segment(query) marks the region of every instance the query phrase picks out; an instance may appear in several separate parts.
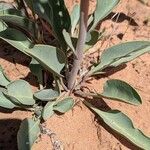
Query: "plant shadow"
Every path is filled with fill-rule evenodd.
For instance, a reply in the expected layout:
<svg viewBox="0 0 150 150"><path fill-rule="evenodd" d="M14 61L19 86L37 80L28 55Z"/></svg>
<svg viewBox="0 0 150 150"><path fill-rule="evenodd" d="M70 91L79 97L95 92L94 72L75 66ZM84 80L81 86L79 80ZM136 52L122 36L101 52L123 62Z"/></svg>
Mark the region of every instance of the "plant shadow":
<svg viewBox="0 0 150 150"><path fill-rule="evenodd" d="M119 18L118 15L117 16L115 12L111 12L104 20L109 20L110 18L113 22L120 23L126 20L129 22L129 25L134 26L138 26L138 24L133 17L130 16L125 14L125 13L120 12L119 14Z"/></svg>
<svg viewBox="0 0 150 150"><path fill-rule="evenodd" d="M12 63L13 64L20 64L20 65L28 67L30 63L31 60L32 59L18 50L12 47L12 46L5 42L0 40L0 58ZM29 71L28 75L22 78L21 79L25 80L31 84L33 86L38 87L37 78L30 72ZM9 73L8 76L9 78ZM4 69L5 71L5 68Z"/></svg>
<svg viewBox="0 0 150 150"><path fill-rule="evenodd" d="M103 118L101 118L93 111L91 111L95 114L95 118L94 119L97 123L97 124L101 126L112 135L119 141L120 141L121 144L128 148L132 150L142 150L142 149L138 147L133 144L128 140L126 139L118 133L111 129L102 119ZM101 109L99 110L107 111L112 110L102 98L95 98L91 99L86 99L86 101L87 101L93 105L94 107L99 108Z"/></svg>
<svg viewBox="0 0 150 150"><path fill-rule="evenodd" d="M126 68L128 66L125 64L121 64L123 65L120 65L116 67L108 67L105 69L101 71L105 73L101 74L94 76L95 79L100 79L106 77L108 77Z"/></svg>
<svg viewBox="0 0 150 150"><path fill-rule="evenodd" d="M10 45L6 42L1 40L0 41L0 58L3 59L4 59L12 63L16 64L20 64L24 66L28 66L31 60L31 58L21 52Z"/></svg>
<svg viewBox="0 0 150 150"><path fill-rule="evenodd" d="M19 149L17 147L17 132L19 129L19 125L20 127L21 120L17 119L1 119L0 122L0 150L15 150Z"/></svg>

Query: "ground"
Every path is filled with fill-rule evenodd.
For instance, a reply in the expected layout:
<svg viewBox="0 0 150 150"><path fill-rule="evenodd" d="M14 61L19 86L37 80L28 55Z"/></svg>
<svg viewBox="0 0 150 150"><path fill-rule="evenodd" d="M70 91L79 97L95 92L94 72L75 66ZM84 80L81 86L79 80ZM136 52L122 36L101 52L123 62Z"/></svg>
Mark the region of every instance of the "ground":
<svg viewBox="0 0 150 150"><path fill-rule="evenodd" d="M72 111L67 112L65 115L59 116L55 115L46 122L46 127L55 132L58 139L59 139L66 150L138 150L140 150L122 137L117 134L108 127L96 116L87 108L81 103L80 103L74 107ZM112 71L110 71L108 75L97 79L93 78L85 86L89 87L91 90L102 91L102 88L105 81L109 79L121 79L131 84L138 91L142 98L143 103L139 106L134 106L122 103L110 101L106 99L102 100L98 99L92 100L97 102L97 106L108 110L109 108L122 110L126 114L134 121L134 125L143 131L147 135L150 137L150 97L149 93L150 89L150 54L148 53L131 62ZM150 15L150 4L145 5L137 0L122 0L118 6L103 22L100 27L100 29L106 28L106 34L111 36L103 42L98 42L95 47L90 50L90 55L84 60L88 61L95 58L99 54L94 52L98 49L100 54L106 48L121 42L136 40L150 40L150 25L147 21ZM28 67L30 59L25 56L4 42L0 41L0 63L5 70L6 74L13 80L21 78L26 80L31 83L33 89L35 92L37 85L36 78L31 74ZM22 120L27 117L31 117L32 113L21 110L14 110L10 111L0 108L0 150L17 150L16 137L17 131ZM51 142L48 136L42 135L33 146L33 150L52 150ZM75 0L70 1L66 0L66 4L71 12L72 7L75 2ZM114 13L120 13L118 19L111 19ZM95 1L91 0L91 6L90 10L92 10L95 5Z"/></svg>

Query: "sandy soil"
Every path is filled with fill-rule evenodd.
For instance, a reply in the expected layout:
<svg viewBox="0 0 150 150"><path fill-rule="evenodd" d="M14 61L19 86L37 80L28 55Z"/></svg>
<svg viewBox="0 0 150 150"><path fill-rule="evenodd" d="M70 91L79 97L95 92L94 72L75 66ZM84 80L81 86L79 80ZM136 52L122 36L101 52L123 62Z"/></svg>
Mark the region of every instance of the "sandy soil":
<svg viewBox="0 0 150 150"><path fill-rule="evenodd" d="M65 149L66 150L139 150L139 149L126 140L115 133L87 108L83 104L79 103L73 110L62 116L55 115L46 122L46 127L55 132L57 137L62 143ZM108 109L110 108L122 110L126 114L134 121L135 126L141 129L145 134L150 136L150 93L149 95L150 87L150 54L145 54L139 58L108 73L108 76L90 80L90 83L86 84L91 90L102 91L102 87L104 82L109 79L121 79L126 81L132 85L140 94L144 103L137 107L122 103L105 100L96 99L92 101L97 102L97 107ZM104 49L115 44L125 41L138 40L150 40L150 26L144 22L150 17L150 6L144 5L137 0L123 0L120 4L104 21L101 25L101 29L106 28L107 35L111 35L110 38L103 42L98 42L94 48L89 52L93 52L98 49L100 53ZM0 62L9 77L13 80L20 78L27 80L31 83L33 90L35 90L37 85L35 77L30 72L28 68L29 60L30 59L25 56L5 43L0 40ZM30 112L15 110L10 111L0 108L0 150L17 150L16 136L21 120L32 115ZM33 150L51 150L52 148L50 139L45 135L41 135L41 138L37 141L33 147ZM111 18L115 12L120 12L119 20L111 20ZM75 0L70 1L66 0L67 5L70 11L75 1ZM88 61L95 58L99 54L95 53L84 59ZM90 2L92 6L91 11L95 5L94 0Z"/></svg>

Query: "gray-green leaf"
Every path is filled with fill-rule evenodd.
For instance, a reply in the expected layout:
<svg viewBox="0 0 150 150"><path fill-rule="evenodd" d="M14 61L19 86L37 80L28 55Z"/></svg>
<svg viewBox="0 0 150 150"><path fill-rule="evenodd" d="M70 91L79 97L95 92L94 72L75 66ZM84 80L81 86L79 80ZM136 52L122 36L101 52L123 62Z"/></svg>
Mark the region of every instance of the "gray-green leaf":
<svg viewBox="0 0 150 150"><path fill-rule="evenodd" d="M26 105L33 105L35 104L35 100L33 99L33 95L31 87L28 82L27 82L23 80L16 80L7 85L7 91L8 97L9 95L11 99L11 96L13 101L13 98L17 100L15 101L19 101L21 104Z"/></svg>
<svg viewBox="0 0 150 150"><path fill-rule="evenodd" d="M62 76L61 75L60 73L64 66L65 66L66 60L64 53L59 49L58 49L55 47L47 45L36 45L31 49L29 50L31 51L26 51L26 52L40 63L43 67L49 71L54 73L58 76Z"/></svg>
<svg viewBox="0 0 150 150"><path fill-rule="evenodd" d="M24 34L18 30L11 28L7 28L6 26L4 27L8 29L4 29L6 30L0 32L0 38L8 43L14 47L27 55L26 51L30 50L28 49L31 48L33 47L33 45L29 38Z"/></svg>
<svg viewBox="0 0 150 150"><path fill-rule="evenodd" d="M92 74L93 74L97 72L101 72L104 69L108 67L115 67L121 64L126 63L132 60L145 53L150 52L150 42L148 41L131 41L133 42L128 42L120 44L114 46L109 48L102 53L101 58L101 62L89 72Z"/></svg>
<svg viewBox="0 0 150 150"><path fill-rule="evenodd" d="M11 4L3 1L0 1L0 11L3 10L11 9L15 7Z"/></svg>
<svg viewBox="0 0 150 150"><path fill-rule="evenodd" d="M124 102L131 104L138 105L142 103L141 99L139 95L134 88L133 89L130 85L123 81L119 80L118 80L112 79L114 80L109 80L105 83L104 88L104 90L102 94L100 94L100 96L110 99L116 100Z"/></svg>
<svg viewBox="0 0 150 150"><path fill-rule="evenodd" d="M15 9L11 9L13 8L9 9L6 9L0 10L0 19L7 23L10 23L23 29L26 31L31 34L31 32L33 36L34 35L34 31L35 23L30 20L25 16L21 13L22 12Z"/></svg>
<svg viewBox="0 0 150 150"><path fill-rule="evenodd" d="M32 60L30 63L29 67L33 75L35 75L37 77L39 84L43 84L43 68L33 57Z"/></svg>
<svg viewBox="0 0 150 150"><path fill-rule="evenodd" d="M34 93L34 97L42 101L52 101L56 99L59 95L59 92L51 89L45 89L38 91Z"/></svg>
<svg viewBox="0 0 150 150"><path fill-rule="evenodd" d="M80 16L80 7L77 3L74 7L72 12L71 13L71 17L70 15L71 19L71 34L73 37L75 29L77 24L78 24Z"/></svg>
<svg viewBox="0 0 150 150"><path fill-rule="evenodd" d="M13 109L16 105L10 101L11 100L7 98L3 93L3 91L7 90L6 89L0 88L0 107L6 108L9 109Z"/></svg>
<svg viewBox="0 0 150 150"><path fill-rule="evenodd" d="M42 117L45 121L49 118L54 114L53 107L55 103L53 100L53 102L49 101L51 102L48 102L45 106L42 111Z"/></svg>
<svg viewBox="0 0 150 150"><path fill-rule="evenodd" d="M40 133L39 121L35 121L31 119L27 118L23 120L20 126L17 136L18 150L31 150L32 146L38 137Z"/></svg>
<svg viewBox="0 0 150 150"><path fill-rule="evenodd" d="M15 29L14 29L9 28L1 32L0 33L0 38L4 40L22 52L32 57L36 60L46 69L51 72L56 74L57 76L61 76L60 73L60 72L63 68L65 65L66 61L65 54L59 49L58 49L55 47L47 45L36 45L34 46L30 40L21 32Z"/></svg>
<svg viewBox="0 0 150 150"><path fill-rule="evenodd" d="M99 31L94 30L92 31L87 33L86 42L84 47L84 51L86 51L93 47L100 39L101 33L97 32Z"/></svg>
<svg viewBox="0 0 150 150"><path fill-rule="evenodd" d="M2 67L0 65L0 84L1 86L5 86L6 87L10 82L10 81L6 75L5 74Z"/></svg>
<svg viewBox="0 0 150 150"><path fill-rule="evenodd" d="M119 2L121 0L97 0L96 10L95 10L93 14L93 19L95 19L91 22L90 27L90 31L92 31L102 19L104 19L116 6Z"/></svg>
<svg viewBox="0 0 150 150"><path fill-rule="evenodd" d="M146 136L138 129L134 127L132 121L126 115L121 112L117 110L111 110L107 112L102 111L94 107L90 104L87 102L85 102L86 105L100 116L107 125L111 128L117 132L122 135L129 140L134 144L141 148L145 150L149 150L150 146L150 138Z"/></svg>
<svg viewBox="0 0 150 150"><path fill-rule="evenodd" d="M69 98L65 98L65 99L60 101L54 105L53 110L56 111L61 112L59 113L64 113L70 110L70 108L71 110L74 105L74 100L72 98L68 97Z"/></svg>
<svg viewBox="0 0 150 150"><path fill-rule="evenodd" d="M33 0L34 5L33 6L34 12L40 16L38 17L40 17L47 21L52 27L54 33L61 44L63 48L66 47L66 44L62 33L63 29L66 29L66 31L69 31L71 24L71 22L69 14L66 7L64 3L64 0ZM27 0L28 5L29 4L29 0ZM31 7L31 6L32 5L28 6Z"/></svg>
<svg viewBox="0 0 150 150"><path fill-rule="evenodd" d="M76 56L75 49L72 42L71 37L67 31L65 30L63 30L63 35L65 40L67 44L73 52Z"/></svg>

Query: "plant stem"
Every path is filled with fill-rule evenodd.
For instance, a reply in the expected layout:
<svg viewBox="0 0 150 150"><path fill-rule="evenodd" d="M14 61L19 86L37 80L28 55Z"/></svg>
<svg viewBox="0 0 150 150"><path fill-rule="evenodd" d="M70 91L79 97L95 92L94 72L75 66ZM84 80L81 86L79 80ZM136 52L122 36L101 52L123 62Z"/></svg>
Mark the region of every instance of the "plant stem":
<svg viewBox="0 0 150 150"><path fill-rule="evenodd" d="M81 0L80 9L80 22L79 31L79 35L76 48L76 58L74 55L74 60L72 69L69 75L68 84L68 89L71 90L74 88L75 82L79 71L81 66L81 64L83 60L83 50L86 38L87 30L88 13L89 5L89 0Z"/></svg>

